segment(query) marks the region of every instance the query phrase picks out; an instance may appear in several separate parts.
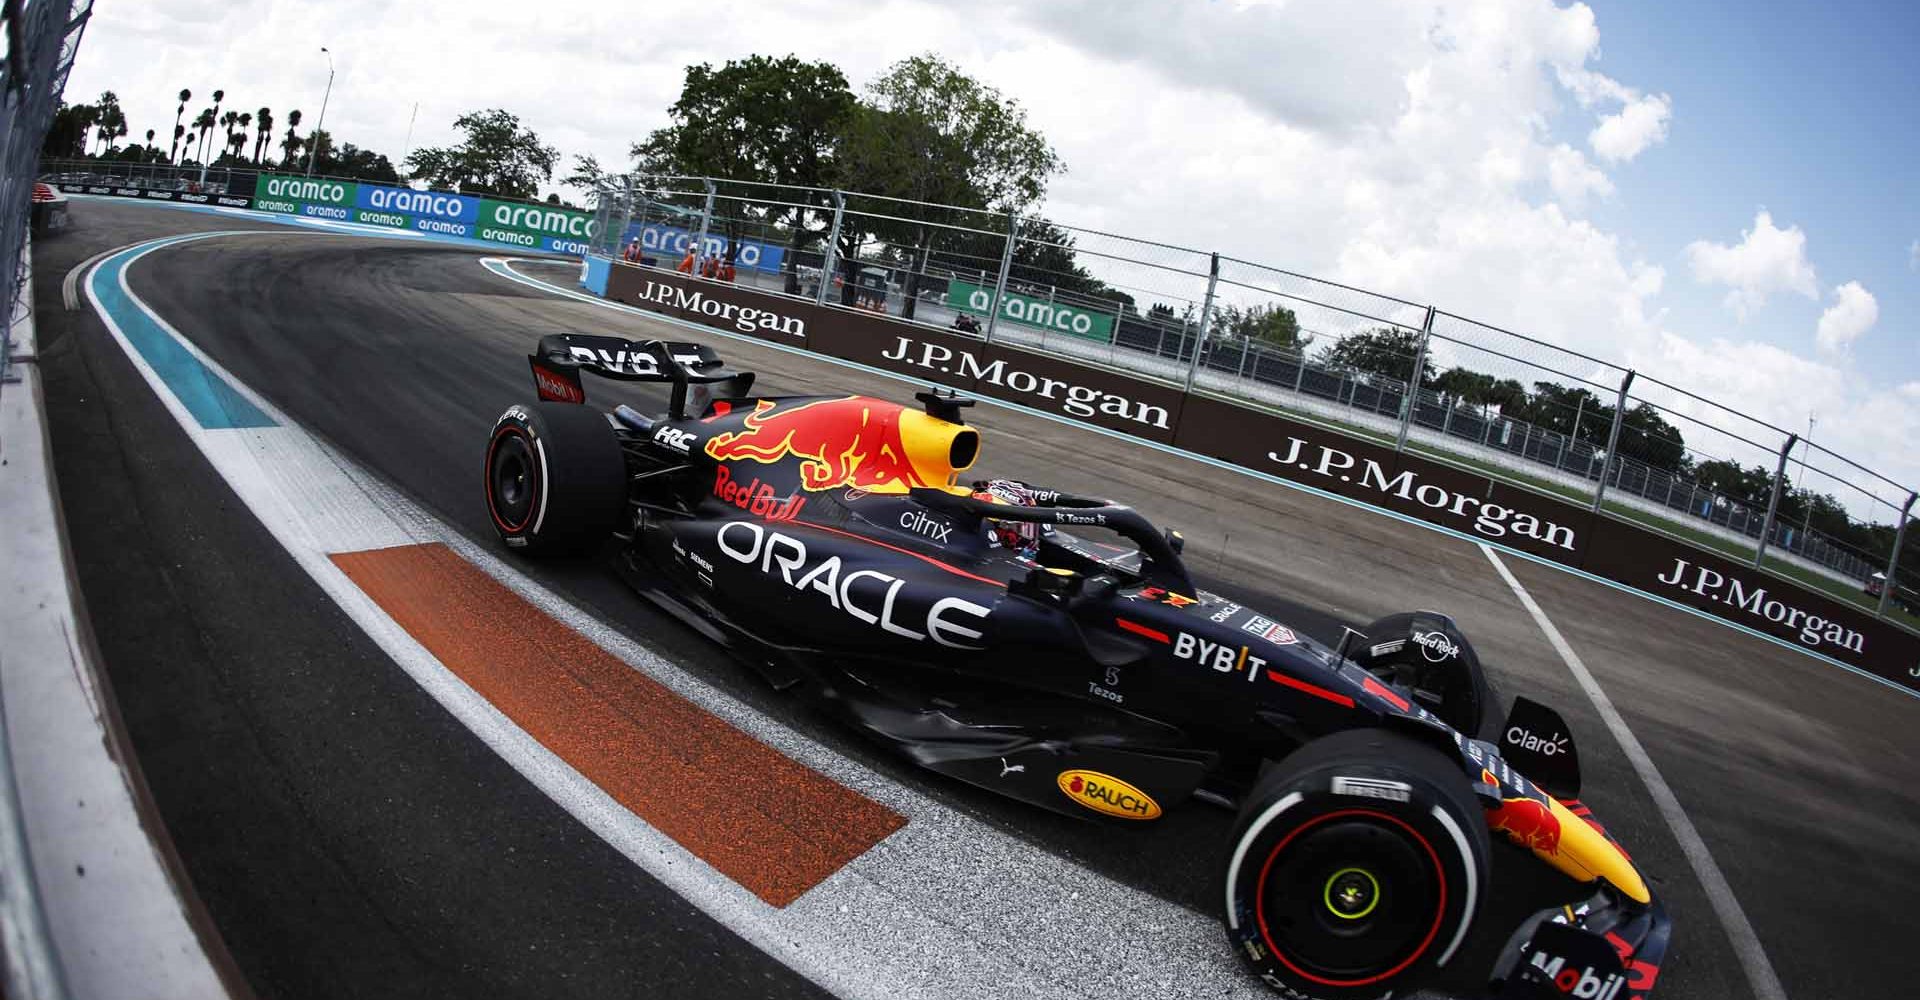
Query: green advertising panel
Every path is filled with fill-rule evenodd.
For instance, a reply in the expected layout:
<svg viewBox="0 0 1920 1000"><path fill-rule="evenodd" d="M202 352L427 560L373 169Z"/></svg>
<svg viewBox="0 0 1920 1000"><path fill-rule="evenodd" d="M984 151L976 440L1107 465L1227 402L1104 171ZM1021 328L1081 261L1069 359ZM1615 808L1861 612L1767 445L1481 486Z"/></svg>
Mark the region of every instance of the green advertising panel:
<svg viewBox="0 0 1920 1000"><path fill-rule="evenodd" d="M592 214L555 206L505 202L481 198L476 237L486 241L554 253L580 254L585 252L598 228Z"/></svg>
<svg viewBox="0 0 1920 1000"><path fill-rule="evenodd" d="M357 186L354 182L263 173L257 179L252 207L256 210L346 221L353 220Z"/></svg>
<svg viewBox="0 0 1920 1000"><path fill-rule="evenodd" d="M1009 292L1002 294L1000 314L1003 320L1109 343L1113 334L1114 315ZM955 279L950 281L947 303L951 307L979 315L988 315L992 304L993 288Z"/></svg>

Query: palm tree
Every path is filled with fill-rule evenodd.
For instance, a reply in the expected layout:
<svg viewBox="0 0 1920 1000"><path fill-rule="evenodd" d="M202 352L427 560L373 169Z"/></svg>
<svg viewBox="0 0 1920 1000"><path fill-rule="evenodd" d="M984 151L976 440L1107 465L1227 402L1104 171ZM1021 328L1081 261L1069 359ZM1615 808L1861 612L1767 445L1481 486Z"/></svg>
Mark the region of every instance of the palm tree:
<svg viewBox="0 0 1920 1000"><path fill-rule="evenodd" d="M290 164L295 160L302 145L297 132L303 114L297 109L290 112L288 117L289 127L281 146L285 154L283 165Z"/></svg>
<svg viewBox="0 0 1920 1000"><path fill-rule="evenodd" d="M153 145L153 141L157 131L153 129L148 129L145 133L145 141L147 150L146 155L150 160L157 152Z"/></svg>
<svg viewBox="0 0 1920 1000"><path fill-rule="evenodd" d="M111 154L116 136L125 134L125 116L116 94L111 91L103 91L96 106L97 110L96 121L98 128L96 135L104 141L105 152Z"/></svg>
<svg viewBox="0 0 1920 1000"><path fill-rule="evenodd" d="M204 164L205 158L204 150L209 133L216 126L215 113L211 107L202 110L193 122L193 127L199 134L195 148L200 150L198 161Z"/></svg>
<svg viewBox="0 0 1920 1000"><path fill-rule="evenodd" d="M202 114L208 118L208 124L202 128L200 144L201 152L200 158L203 163L207 160L208 137L212 129L217 126L220 112L220 104L224 96L224 90L217 90L213 92L214 105Z"/></svg>
<svg viewBox="0 0 1920 1000"><path fill-rule="evenodd" d="M237 120L238 128L229 139L230 153L237 159L242 157L244 149L251 126L253 115L249 112L244 112L239 115Z"/></svg>
<svg viewBox="0 0 1920 1000"><path fill-rule="evenodd" d="M213 93L214 104L213 109L214 120L218 121L220 113L220 105L224 97L224 90L217 89Z"/></svg>
<svg viewBox="0 0 1920 1000"><path fill-rule="evenodd" d="M269 140L273 124L273 119L270 107L262 106L255 115L257 138L255 142L253 160L256 166L260 163L263 150Z"/></svg>
<svg viewBox="0 0 1920 1000"><path fill-rule="evenodd" d="M104 142L104 154L111 155L114 150L115 140L128 134L128 129L123 111L116 105L103 105L98 121L99 125L96 135Z"/></svg>
<svg viewBox="0 0 1920 1000"><path fill-rule="evenodd" d="M191 99L191 91L184 88L178 92L179 103L176 113L176 122L173 148L170 149L169 161L176 159L178 152L179 139L184 135L184 128L180 125L186 103Z"/></svg>
<svg viewBox="0 0 1920 1000"><path fill-rule="evenodd" d="M219 155L225 155L226 151L230 149L233 144L233 133L238 121L238 113L229 110L220 119L220 124L223 129L223 142L219 152L215 158L217 162Z"/></svg>

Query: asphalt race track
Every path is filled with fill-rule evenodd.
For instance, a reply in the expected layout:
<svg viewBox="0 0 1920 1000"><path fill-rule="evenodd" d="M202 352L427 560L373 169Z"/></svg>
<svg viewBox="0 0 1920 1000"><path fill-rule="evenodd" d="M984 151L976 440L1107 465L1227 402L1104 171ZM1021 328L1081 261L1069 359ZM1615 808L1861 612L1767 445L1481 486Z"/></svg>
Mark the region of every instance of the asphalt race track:
<svg viewBox="0 0 1920 1000"><path fill-rule="evenodd" d="M478 486L482 439L505 406L532 398L525 356L539 334L568 331L703 340L774 393L854 391L907 399L911 384L553 294L488 272L475 250L314 233L236 217L76 198L71 229L35 243L35 289L56 471L82 589L122 712L167 827L233 960L260 996L798 996L821 990L640 869L534 787L432 699L299 570L186 437L90 308L63 309L60 280L93 254L175 232L261 230L163 248L129 268L131 289L198 347L287 415L476 543L495 544ZM1501 557L1596 678L1686 810L1791 998L1911 997L1920 978L1920 949L1903 946L1920 869L1920 701L1770 643L1508 554ZM968 413L985 439L978 471L1122 499L1188 536L1187 559L1207 588L1282 613L1319 636L1402 609L1432 607L1456 615L1503 693L1523 692L1561 710L1580 738L1586 800L1628 848L1674 916L1675 937L1656 997L1751 996L1735 945L1670 826L1578 682L1478 545L1046 419L983 404ZM595 564L519 565L542 585L712 686L858 763L1067 862L1211 918L1227 812L1199 806L1127 835L1044 813L912 770L793 705L694 633L653 610ZM665 394L594 385L594 400L660 410ZM519 272L570 288L578 265L520 263ZM1138 940L1133 959L1150 963L1155 942Z"/></svg>

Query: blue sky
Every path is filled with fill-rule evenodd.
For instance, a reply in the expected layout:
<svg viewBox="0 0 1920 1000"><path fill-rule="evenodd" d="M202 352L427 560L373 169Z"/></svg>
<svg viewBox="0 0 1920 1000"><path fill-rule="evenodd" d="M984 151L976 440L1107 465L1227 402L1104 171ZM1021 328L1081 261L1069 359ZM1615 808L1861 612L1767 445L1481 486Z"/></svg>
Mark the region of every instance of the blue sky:
<svg viewBox="0 0 1920 1000"><path fill-rule="evenodd" d="M1885 385L1920 378L1920 274L1913 270L1910 247L1920 236L1920 5L1837 0L1821 3L1720 3L1680 0L1666 3L1601 3L1595 7L1603 37L1599 70L1672 95L1676 118L1664 147L1615 174L1618 196L1594 212L1596 221L1629 235L1648 257L1669 269L1664 299L1672 327L1697 335L1744 333L1809 353L1818 316L1826 304L1784 293L1741 326L1720 304L1721 291L1692 281L1682 251L1694 239L1733 243L1764 205L1779 226L1797 225L1807 233L1807 252L1823 288L1857 279L1879 300L1879 323L1853 345L1854 374Z"/></svg>
<svg viewBox="0 0 1920 1000"><path fill-rule="evenodd" d="M1913 486L1920 476L1920 282L1908 250L1920 237L1919 4L1820 4L1515 0L792 0L763 3L613 5L600 0L550 0L534 31L519 0L149 0L102 6L88 30L68 92L77 101L116 89L135 131L171 128L174 90L226 88L235 107L318 110L328 44L339 67L326 123L337 138L390 154L453 141L452 119L478 108L509 108L562 153L622 164L629 143L664 125L688 65L763 53L834 62L858 89L899 59L932 51L1020 102L1070 167L1050 188L1044 211L1057 222L1234 255L1427 304L1622 363L1799 432L1817 409L1816 440ZM1205 280L1185 280L1173 294L1199 298Z"/></svg>

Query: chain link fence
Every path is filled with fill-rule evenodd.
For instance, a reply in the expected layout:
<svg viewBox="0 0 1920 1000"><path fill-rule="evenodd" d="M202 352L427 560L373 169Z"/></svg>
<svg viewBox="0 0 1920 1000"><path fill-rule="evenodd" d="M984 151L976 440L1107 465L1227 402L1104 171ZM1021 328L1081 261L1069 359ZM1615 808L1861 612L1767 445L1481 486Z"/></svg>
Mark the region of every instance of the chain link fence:
<svg viewBox="0 0 1920 1000"><path fill-rule="evenodd" d="M223 194L235 189L252 192L252 178L260 172L276 170L273 164L251 167L183 165L104 159L73 159L49 158L39 164L39 178L46 183L68 186L100 185L198 193Z"/></svg>
<svg viewBox="0 0 1920 1000"><path fill-rule="evenodd" d="M0 63L0 274L7 278L7 322L0 336L0 395L19 390L12 325L31 311L31 289L28 282L26 244L38 202L35 181L39 156L91 10L91 1L68 2L7 0L0 9L6 53ZM25 1000L56 1000L67 995L63 972L45 918L32 865L4 724L0 724L0 924L7 930L0 954L4 958L0 994Z"/></svg>
<svg viewBox="0 0 1920 1000"><path fill-rule="evenodd" d="M5 54L0 66L0 141L0 272L8 282L8 318L18 315L30 293L24 279L24 247L31 223L38 161L45 135L51 124L91 8L91 0L74 3L5 1L3 9ZM0 352L0 385L5 383L12 352L10 342Z"/></svg>
<svg viewBox="0 0 1920 1000"><path fill-rule="evenodd" d="M1011 214L858 193L711 178L629 177L597 193L601 253L692 273L1153 376L1193 389L1300 416L1572 500L1749 561L1860 605L1920 626L1920 558L1898 560L1914 490L1779 427L1614 363L1421 304L1237 258Z"/></svg>

